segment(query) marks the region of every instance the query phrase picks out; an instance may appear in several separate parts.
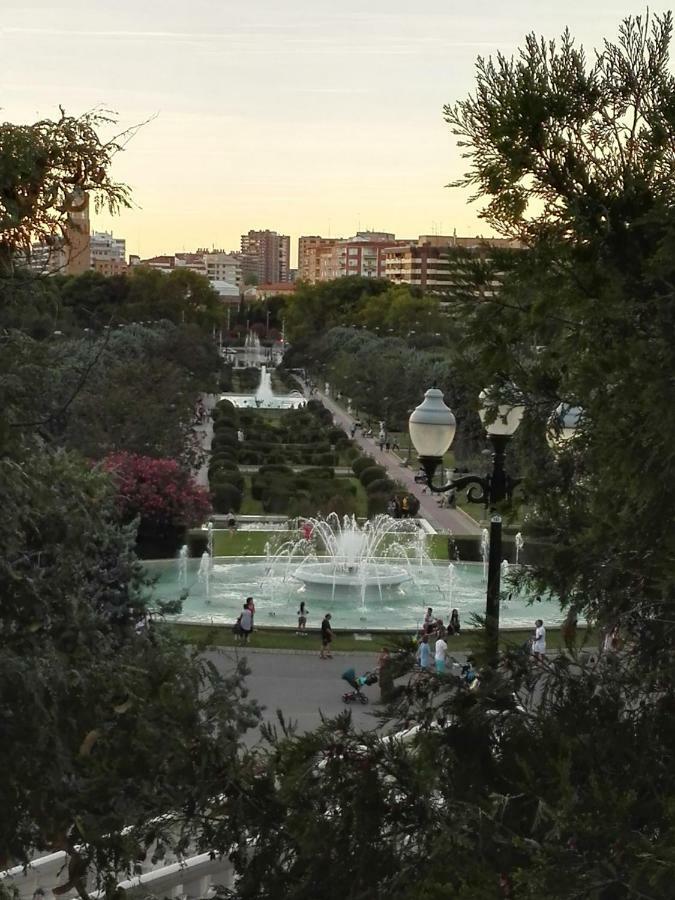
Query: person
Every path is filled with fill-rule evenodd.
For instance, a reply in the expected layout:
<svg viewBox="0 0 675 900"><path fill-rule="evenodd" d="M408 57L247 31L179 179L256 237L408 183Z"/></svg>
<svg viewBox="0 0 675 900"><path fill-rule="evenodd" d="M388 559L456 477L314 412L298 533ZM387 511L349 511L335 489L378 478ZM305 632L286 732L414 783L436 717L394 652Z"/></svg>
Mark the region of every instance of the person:
<svg viewBox="0 0 675 900"><path fill-rule="evenodd" d="M390 441L386 441L385 444L385 448L387 452L389 452L391 446Z"/></svg>
<svg viewBox="0 0 675 900"><path fill-rule="evenodd" d="M407 495L404 495L401 501L401 516L406 519L409 515L409 500Z"/></svg>
<svg viewBox="0 0 675 900"><path fill-rule="evenodd" d="M227 515L227 525L230 532L233 533L236 531L236 519L234 514L231 510Z"/></svg>
<svg viewBox="0 0 675 900"><path fill-rule="evenodd" d="M331 644L333 637L333 633L331 625L331 619L332 617L330 613L326 613L321 624L321 634L322 648L320 654L320 659L332 658L332 654L330 651Z"/></svg>
<svg viewBox="0 0 675 900"><path fill-rule="evenodd" d="M304 601L301 601L297 614L298 616L298 634L306 635L306 626L308 611L306 608Z"/></svg>
<svg viewBox="0 0 675 900"><path fill-rule="evenodd" d="M247 601L244 605L242 612L239 617L238 621L241 639L244 643L248 643L251 634L253 630L253 612Z"/></svg>
<svg viewBox="0 0 675 900"><path fill-rule="evenodd" d="M452 611L450 619L450 625L453 631L447 630L455 636L459 636L461 628L460 623L460 619L458 609L454 608Z"/></svg>
<svg viewBox="0 0 675 900"><path fill-rule="evenodd" d="M303 537L305 541L310 541L312 537L313 531L313 525L307 521L302 524L302 531Z"/></svg>
<svg viewBox="0 0 675 900"><path fill-rule="evenodd" d="M400 447L398 441L394 440L392 444L392 452L396 451L400 451Z"/></svg>
<svg viewBox="0 0 675 900"><path fill-rule="evenodd" d="M532 654L537 661L543 660L546 652L546 632L543 620L537 619L535 622L535 630L532 645Z"/></svg>
<svg viewBox="0 0 675 900"><path fill-rule="evenodd" d="M428 670L430 667L431 656L428 635L424 634L421 639L418 647L416 656L419 667L423 670Z"/></svg>
<svg viewBox="0 0 675 900"><path fill-rule="evenodd" d="M423 631L422 633L426 635L430 634L433 629L433 624L434 620L433 615L433 609L429 607L424 617L423 624Z"/></svg>
<svg viewBox="0 0 675 900"><path fill-rule="evenodd" d="M387 508L387 514L392 518L396 518L396 504L394 498L392 498L388 501Z"/></svg>
<svg viewBox="0 0 675 900"><path fill-rule="evenodd" d="M439 637L436 641L435 650L435 665L437 674L443 674L446 669L446 663L447 643L443 638Z"/></svg>

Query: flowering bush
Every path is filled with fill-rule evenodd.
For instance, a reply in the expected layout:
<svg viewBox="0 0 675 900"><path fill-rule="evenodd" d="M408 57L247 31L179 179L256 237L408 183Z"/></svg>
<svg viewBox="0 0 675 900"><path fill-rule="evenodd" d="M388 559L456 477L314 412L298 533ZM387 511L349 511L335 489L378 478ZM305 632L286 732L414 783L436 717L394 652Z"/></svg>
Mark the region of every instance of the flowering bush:
<svg viewBox="0 0 675 900"><path fill-rule="evenodd" d="M103 469L113 474L117 490L117 507L123 521L129 521L138 515L142 518L139 533L151 533L160 534L201 524L211 510L208 491L195 483L190 475L175 460L146 457L124 452L107 455L102 464Z"/></svg>

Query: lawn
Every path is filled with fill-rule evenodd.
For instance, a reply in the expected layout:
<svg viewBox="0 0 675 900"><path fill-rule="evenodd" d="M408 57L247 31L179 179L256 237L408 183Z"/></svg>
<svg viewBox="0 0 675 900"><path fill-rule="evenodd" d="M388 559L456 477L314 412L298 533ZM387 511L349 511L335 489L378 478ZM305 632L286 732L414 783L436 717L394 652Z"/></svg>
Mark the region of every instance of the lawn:
<svg viewBox="0 0 675 900"><path fill-rule="evenodd" d="M251 648L318 652L319 646L319 630L309 630L305 638L290 630L262 628L255 631L250 643ZM242 646L235 638L230 627L172 624L168 627L179 637L191 645L214 647ZM333 644L334 651L355 652L374 652L385 646L395 645L398 641L412 637L410 632L372 633L372 640L356 640L353 631L336 634ZM448 639L448 654L474 652L480 647L481 635L480 631L465 631L462 635ZM529 629L519 630L501 630L500 635L500 646L504 649L520 647L531 633ZM577 647L587 646L594 651L598 648L595 634L580 627L578 634ZM547 649L552 650L562 649L563 645L560 629L547 629Z"/></svg>

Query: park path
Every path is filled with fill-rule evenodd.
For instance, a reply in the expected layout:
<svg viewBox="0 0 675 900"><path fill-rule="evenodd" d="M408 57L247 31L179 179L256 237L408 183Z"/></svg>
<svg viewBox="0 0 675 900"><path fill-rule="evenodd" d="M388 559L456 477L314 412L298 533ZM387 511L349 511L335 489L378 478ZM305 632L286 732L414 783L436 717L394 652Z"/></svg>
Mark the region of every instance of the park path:
<svg viewBox="0 0 675 900"><path fill-rule="evenodd" d="M404 464L403 460L393 451L381 450L375 438L366 438L359 429L352 440L380 465L384 467L391 478L403 484L407 490L420 501L419 515L425 517L437 531L460 535L480 534L480 525L463 510L443 508L438 505L438 495L423 493L423 485L417 484L414 479L416 470ZM316 388L314 395L332 412L336 424L350 434L355 418L336 402ZM305 395L309 397L309 387L301 381Z"/></svg>

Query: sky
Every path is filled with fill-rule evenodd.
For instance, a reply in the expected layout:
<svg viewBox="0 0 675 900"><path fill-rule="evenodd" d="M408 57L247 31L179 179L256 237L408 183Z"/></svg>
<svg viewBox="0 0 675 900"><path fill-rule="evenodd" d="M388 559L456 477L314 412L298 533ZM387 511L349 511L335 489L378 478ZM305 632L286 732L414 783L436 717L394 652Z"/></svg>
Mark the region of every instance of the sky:
<svg viewBox="0 0 675 900"><path fill-rule="evenodd" d="M134 208L113 219L100 215L92 224L127 239L127 251L145 256L206 246L237 250L242 232L266 228L290 235L294 258L300 234L349 237L358 230L375 229L414 239L421 234L490 234L466 192L444 187L464 170L450 127L443 121L443 105L463 98L472 90L476 57L515 53L529 31L556 38L567 26L588 51L616 35L622 17L645 9L616 0L527 0L458 2L454 0L340 0L105 0L2 0L0 22L0 118L17 123L58 116L59 103L72 115L100 106L117 112L121 129L146 121L113 164L112 175L133 188Z"/></svg>

